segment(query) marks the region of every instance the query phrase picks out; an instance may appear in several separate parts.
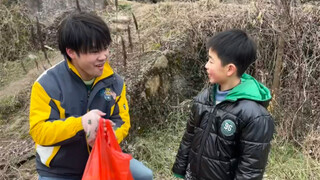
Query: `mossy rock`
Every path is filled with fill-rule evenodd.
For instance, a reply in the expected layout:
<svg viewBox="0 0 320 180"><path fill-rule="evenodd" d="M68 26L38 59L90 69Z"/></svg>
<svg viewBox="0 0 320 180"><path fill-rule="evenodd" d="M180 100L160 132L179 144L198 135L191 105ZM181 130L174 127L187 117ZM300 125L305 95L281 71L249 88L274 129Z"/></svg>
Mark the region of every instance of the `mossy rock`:
<svg viewBox="0 0 320 180"><path fill-rule="evenodd" d="M23 106L24 102L23 98L21 96L23 95L15 95L13 96L7 96L0 99L0 117L4 117L12 113L17 111L18 110Z"/></svg>

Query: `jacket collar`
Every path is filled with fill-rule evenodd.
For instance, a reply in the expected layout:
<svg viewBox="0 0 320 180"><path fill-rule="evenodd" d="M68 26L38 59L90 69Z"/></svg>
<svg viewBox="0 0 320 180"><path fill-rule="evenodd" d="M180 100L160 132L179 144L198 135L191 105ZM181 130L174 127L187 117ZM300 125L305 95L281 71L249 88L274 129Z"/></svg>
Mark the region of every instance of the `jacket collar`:
<svg viewBox="0 0 320 180"><path fill-rule="evenodd" d="M107 61L104 66L104 69L102 75L96 78L95 79L93 86L98 82L101 80L111 76L114 74L113 70ZM80 79L81 77L78 71L72 63L68 60L66 60L67 62L67 64L70 70L74 72Z"/></svg>

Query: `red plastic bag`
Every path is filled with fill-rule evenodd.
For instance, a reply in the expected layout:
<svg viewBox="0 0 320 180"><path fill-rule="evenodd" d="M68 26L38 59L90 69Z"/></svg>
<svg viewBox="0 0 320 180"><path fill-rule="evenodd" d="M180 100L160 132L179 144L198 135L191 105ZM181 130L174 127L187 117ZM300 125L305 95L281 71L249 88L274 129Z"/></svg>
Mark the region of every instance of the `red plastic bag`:
<svg viewBox="0 0 320 180"><path fill-rule="evenodd" d="M99 124L96 140L91 153L87 162L85 170L83 175L82 180L133 180L129 167L132 156L128 154L122 152L120 147L117 141L110 122L109 120L105 120L101 118ZM107 134L108 135L104 136L104 132L103 121L105 121L107 130Z"/></svg>

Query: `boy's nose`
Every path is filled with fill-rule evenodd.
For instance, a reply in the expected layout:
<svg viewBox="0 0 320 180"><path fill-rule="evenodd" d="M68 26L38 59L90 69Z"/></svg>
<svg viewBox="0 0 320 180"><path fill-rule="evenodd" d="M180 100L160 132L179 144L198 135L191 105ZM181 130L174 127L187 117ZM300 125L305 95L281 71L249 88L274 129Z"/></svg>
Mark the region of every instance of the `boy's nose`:
<svg viewBox="0 0 320 180"><path fill-rule="evenodd" d="M109 55L109 51L107 50L103 51L101 51L99 55L99 58L97 59L102 60L108 59Z"/></svg>
<svg viewBox="0 0 320 180"><path fill-rule="evenodd" d="M207 61L204 67L205 70L207 70L207 67L208 63Z"/></svg>

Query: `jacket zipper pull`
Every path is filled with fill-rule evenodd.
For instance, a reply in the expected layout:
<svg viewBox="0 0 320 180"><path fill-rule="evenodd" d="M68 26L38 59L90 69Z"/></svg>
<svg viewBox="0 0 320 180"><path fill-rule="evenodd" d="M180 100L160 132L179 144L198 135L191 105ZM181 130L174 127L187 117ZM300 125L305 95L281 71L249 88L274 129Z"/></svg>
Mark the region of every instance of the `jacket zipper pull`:
<svg viewBox="0 0 320 180"><path fill-rule="evenodd" d="M89 98L91 91L92 90L88 90L87 93L87 97Z"/></svg>
<svg viewBox="0 0 320 180"><path fill-rule="evenodd" d="M89 111L89 105L88 105L90 93L91 93L91 92L90 88L88 91L87 89L87 100L86 105L87 109L86 109L88 113Z"/></svg>

